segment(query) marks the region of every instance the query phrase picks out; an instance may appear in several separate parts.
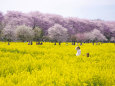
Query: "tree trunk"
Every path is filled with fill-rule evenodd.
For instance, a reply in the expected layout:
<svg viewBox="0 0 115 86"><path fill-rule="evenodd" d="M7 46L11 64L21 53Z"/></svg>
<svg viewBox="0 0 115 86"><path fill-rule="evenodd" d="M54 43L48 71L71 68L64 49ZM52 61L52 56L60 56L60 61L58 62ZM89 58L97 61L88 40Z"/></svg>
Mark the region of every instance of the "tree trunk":
<svg viewBox="0 0 115 86"><path fill-rule="evenodd" d="M36 40L36 45L38 45L38 42Z"/></svg>
<svg viewBox="0 0 115 86"><path fill-rule="evenodd" d="M74 46L75 44L75 40L73 44Z"/></svg>
<svg viewBox="0 0 115 86"><path fill-rule="evenodd" d="M93 44L94 46L94 41Z"/></svg>
<svg viewBox="0 0 115 86"><path fill-rule="evenodd" d="M8 42L8 45L10 45L10 42Z"/></svg>
<svg viewBox="0 0 115 86"><path fill-rule="evenodd" d="M98 45L98 42L96 42L96 45Z"/></svg>
<svg viewBox="0 0 115 86"><path fill-rule="evenodd" d="M73 46L73 42L72 40L72 44Z"/></svg>
<svg viewBox="0 0 115 86"><path fill-rule="evenodd" d="M61 45L61 42L59 42L59 45Z"/></svg>
<svg viewBox="0 0 115 86"><path fill-rule="evenodd" d="M55 44L53 45L56 45L56 41Z"/></svg>
<svg viewBox="0 0 115 86"><path fill-rule="evenodd" d="M29 40L28 45L30 45L30 41Z"/></svg>
<svg viewBox="0 0 115 86"><path fill-rule="evenodd" d="M33 44L32 40L31 42L31 46Z"/></svg>

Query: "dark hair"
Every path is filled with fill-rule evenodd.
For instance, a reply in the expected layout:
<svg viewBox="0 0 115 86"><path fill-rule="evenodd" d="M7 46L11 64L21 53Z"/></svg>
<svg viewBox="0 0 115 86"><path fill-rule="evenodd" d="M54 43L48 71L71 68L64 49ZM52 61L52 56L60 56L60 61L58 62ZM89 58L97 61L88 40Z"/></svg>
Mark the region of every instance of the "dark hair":
<svg viewBox="0 0 115 86"><path fill-rule="evenodd" d="M77 48L78 49L80 49L79 45Z"/></svg>
<svg viewBox="0 0 115 86"><path fill-rule="evenodd" d="M76 50L80 49L79 45L77 48L76 46Z"/></svg>

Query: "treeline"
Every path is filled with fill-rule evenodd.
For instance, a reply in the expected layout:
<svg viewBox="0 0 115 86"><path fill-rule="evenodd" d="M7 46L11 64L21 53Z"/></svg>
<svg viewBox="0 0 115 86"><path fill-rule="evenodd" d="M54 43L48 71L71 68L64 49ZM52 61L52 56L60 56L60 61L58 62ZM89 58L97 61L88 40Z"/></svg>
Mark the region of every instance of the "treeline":
<svg viewBox="0 0 115 86"><path fill-rule="evenodd" d="M24 13L16 11L9 11L5 14L4 15L1 11L0 14L0 40L3 41L30 41L32 44L32 41L35 41L39 43L41 41L46 41L59 42L59 43L67 41L71 41L75 43L76 41L79 42L98 42L102 41L107 42L115 42L115 22L106 21L98 20L90 20L75 18L70 18L72 17L66 18L62 17L62 16L50 14L45 14L38 12Z"/></svg>

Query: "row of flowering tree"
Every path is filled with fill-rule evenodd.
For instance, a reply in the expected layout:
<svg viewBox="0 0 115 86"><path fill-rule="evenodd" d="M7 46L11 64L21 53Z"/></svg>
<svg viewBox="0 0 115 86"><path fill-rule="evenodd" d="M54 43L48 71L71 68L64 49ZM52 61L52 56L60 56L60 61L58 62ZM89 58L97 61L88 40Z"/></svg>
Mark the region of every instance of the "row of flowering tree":
<svg viewBox="0 0 115 86"><path fill-rule="evenodd" d="M110 42L111 41L115 41L115 22L110 22L99 20L90 20L75 18L65 18L61 16L57 15L49 14L43 14L39 12L24 13L16 11L8 11L7 13L3 15L0 11L0 40L5 41L31 41L31 45L33 40L39 43L41 41L48 41L59 42L59 44L62 42L68 41L72 41L74 45L76 41L81 42L85 42L90 41L94 42L95 41L106 41Z"/></svg>

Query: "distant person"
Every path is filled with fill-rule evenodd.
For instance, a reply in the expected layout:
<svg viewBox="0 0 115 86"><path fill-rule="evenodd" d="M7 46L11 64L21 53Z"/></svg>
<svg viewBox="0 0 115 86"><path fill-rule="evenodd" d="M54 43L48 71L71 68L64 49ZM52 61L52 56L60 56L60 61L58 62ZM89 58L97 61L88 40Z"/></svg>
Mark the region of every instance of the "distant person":
<svg viewBox="0 0 115 86"><path fill-rule="evenodd" d="M81 53L80 47L79 46L75 48L77 51L76 56L79 56Z"/></svg>
<svg viewBox="0 0 115 86"><path fill-rule="evenodd" d="M30 42L28 42L28 45L30 45Z"/></svg>
<svg viewBox="0 0 115 86"><path fill-rule="evenodd" d="M40 45L44 44L42 43L41 41Z"/></svg>
<svg viewBox="0 0 115 86"><path fill-rule="evenodd" d="M79 44L82 45L82 42Z"/></svg>

